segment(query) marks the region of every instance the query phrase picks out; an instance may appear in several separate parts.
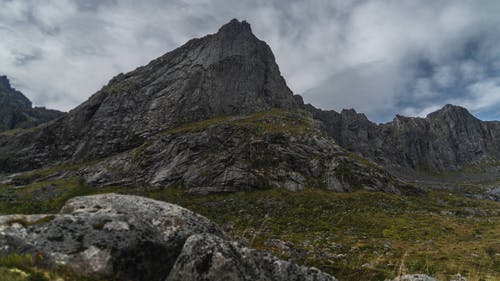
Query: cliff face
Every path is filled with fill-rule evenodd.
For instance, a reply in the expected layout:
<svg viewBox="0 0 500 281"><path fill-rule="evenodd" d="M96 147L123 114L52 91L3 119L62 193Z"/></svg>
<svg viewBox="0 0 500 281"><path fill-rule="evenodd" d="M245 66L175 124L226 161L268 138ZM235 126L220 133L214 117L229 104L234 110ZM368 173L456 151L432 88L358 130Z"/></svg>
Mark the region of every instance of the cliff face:
<svg viewBox="0 0 500 281"><path fill-rule="evenodd" d="M57 118L63 115L63 113L55 110L50 110L38 107L33 108L31 101L18 91L11 86L10 82L6 76L0 76L0 132L20 128L26 128L33 127Z"/></svg>
<svg viewBox="0 0 500 281"><path fill-rule="evenodd" d="M500 137L500 122L484 122L474 117L464 108L451 105L447 105L441 109L428 115L424 118L415 118L400 116L396 116L393 121L378 125L369 121L365 115L357 113L353 110L344 110L340 113L333 111L323 111L308 107L315 117L325 122L327 132L344 147L361 154L385 166L397 169L425 170L436 171L457 170L468 164L480 161L500 158Z"/></svg>

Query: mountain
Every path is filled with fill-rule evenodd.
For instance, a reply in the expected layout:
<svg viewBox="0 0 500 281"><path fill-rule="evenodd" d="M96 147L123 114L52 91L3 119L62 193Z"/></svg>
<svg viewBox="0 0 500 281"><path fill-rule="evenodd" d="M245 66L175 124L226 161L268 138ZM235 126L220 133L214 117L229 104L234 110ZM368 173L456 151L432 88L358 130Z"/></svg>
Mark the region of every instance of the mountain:
<svg viewBox="0 0 500 281"><path fill-rule="evenodd" d="M146 65L126 74L121 74L115 77L104 87L58 122L44 129L34 140L46 153L50 154L48 163L58 160L75 159L93 159L107 156L139 146L152 135L164 130L173 128L182 124L204 120L216 116L249 113L268 110L272 108L297 108L302 102L299 96L294 96L286 85L268 45L254 36L248 23L234 20L224 26L215 34L191 40L181 47L158 58Z"/></svg>
<svg viewBox="0 0 500 281"><path fill-rule="evenodd" d="M477 161L497 158L498 122L481 122L461 108L449 106L424 118L397 117L391 123L376 125L354 110L324 111L305 104L288 89L268 46L253 35L248 23L232 20L214 34L193 40L144 66L117 76L85 102L61 118L27 130L15 130L0 135L0 214L53 214L0 216L0 272L5 276L23 280L46 279L82 280L76 274L84 274L94 281L108 277L119 280L334 280L329 273L343 280L432 280L422 275L403 275L412 272L431 273L443 281L459 271L472 280L498 278L499 203L479 198L498 199L498 178L493 174L489 182L462 182L452 189L436 180L438 188L415 181L415 187L396 177L394 171L403 171L410 176L420 169L452 169ZM251 248L269 251L279 257L324 270L327 274L310 267L302 267ZM219 225L177 206L163 202L175 203L205 216ZM137 195L164 201L158 202Z"/></svg>
<svg viewBox="0 0 500 281"><path fill-rule="evenodd" d="M443 171L458 170L471 164L484 161L500 159L500 122L479 120L462 107L451 105L446 105L441 109L429 114L425 118L397 116L390 122L378 125L368 120L365 115L352 110L344 110L339 113L332 111L323 111L308 105L307 109L318 119L323 121L329 134L343 147L360 154L386 167L409 173L413 171Z"/></svg>
<svg viewBox="0 0 500 281"><path fill-rule="evenodd" d="M406 184L391 175L381 167L348 152L323 133L322 125L304 110L301 97L293 95L281 75L269 46L254 36L248 23L231 20L214 34L191 40L184 45L133 71L114 77L107 85L61 119L35 130L0 139L0 171L6 173L79 163L80 168L64 175L81 177L94 186L124 185L138 187L184 186L192 193L201 194L278 187L301 191L307 187L324 187L331 190L348 191L360 188L398 193L411 191Z"/></svg>
<svg viewBox="0 0 500 281"><path fill-rule="evenodd" d="M49 110L42 107L37 107L33 108L31 101L18 91L11 86L10 82L6 76L0 76L0 132L20 128L30 128L57 118L62 116L64 113L54 110Z"/></svg>

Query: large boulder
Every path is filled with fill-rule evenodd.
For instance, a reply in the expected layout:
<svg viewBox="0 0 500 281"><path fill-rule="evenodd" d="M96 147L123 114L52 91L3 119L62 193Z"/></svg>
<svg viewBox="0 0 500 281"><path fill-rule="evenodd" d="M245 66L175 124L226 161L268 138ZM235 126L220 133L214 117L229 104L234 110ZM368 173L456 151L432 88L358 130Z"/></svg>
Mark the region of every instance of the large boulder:
<svg viewBox="0 0 500 281"><path fill-rule="evenodd" d="M221 280L244 281L262 280L285 281L335 281L335 278L314 268L308 268L289 262L278 259L272 255L242 246L235 242L228 241L216 236L207 234L192 235L185 243L183 250L166 281L188 281L195 280L214 281Z"/></svg>
<svg viewBox="0 0 500 281"><path fill-rule="evenodd" d="M242 247L230 241L220 228L206 218L176 205L136 196L111 194L75 198L67 202L58 215L13 215L0 217L0 256L14 253L42 255L46 266L64 265L70 267L78 274L84 276L136 281L163 280L169 276L169 280L221 280L217 276L236 274L236 271L243 273L230 280L334 280L332 277L315 269L310 269L277 259L269 255ZM211 253L215 254L214 259L204 264ZM192 274L187 272L195 265L197 272ZM218 252L224 259L217 264ZM247 279L252 276L260 277L255 279Z"/></svg>
<svg viewBox="0 0 500 281"><path fill-rule="evenodd" d="M13 252L41 252L54 263L68 265L84 275L111 276L127 280L159 280L168 274L188 237L195 234L208 233L225 238L221 230L208 219L176 205L135 196L108 194L95 196L79 197L68 201L59 214L52 217L28 216L9 216L0 218L0 253L7 254Z"/></svg>

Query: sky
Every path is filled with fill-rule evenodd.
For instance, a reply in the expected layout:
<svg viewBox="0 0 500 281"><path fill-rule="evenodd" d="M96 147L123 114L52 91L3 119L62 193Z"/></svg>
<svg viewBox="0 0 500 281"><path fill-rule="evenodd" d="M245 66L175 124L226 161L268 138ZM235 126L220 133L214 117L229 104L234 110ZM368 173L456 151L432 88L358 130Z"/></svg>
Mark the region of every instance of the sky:
<svg viewBox="0 0 500 281"><path fill-rule="evenodd" d="M500 120L500 16L500 0L451 0L315 0L310 1L288 0L143 0L0 0L0 73L8 76L12 83L37 105L67 111L84 101L118 73L130 71L183 44L192 38L216 32L219 27L233 18L248 21L256 35L271 46L284 77L294 93L302 95L305 101L323 109L353 108L377 122L387 122L397 114L409 116L423 116L450 103L466 107L474 114L483 120Z"/></svg>

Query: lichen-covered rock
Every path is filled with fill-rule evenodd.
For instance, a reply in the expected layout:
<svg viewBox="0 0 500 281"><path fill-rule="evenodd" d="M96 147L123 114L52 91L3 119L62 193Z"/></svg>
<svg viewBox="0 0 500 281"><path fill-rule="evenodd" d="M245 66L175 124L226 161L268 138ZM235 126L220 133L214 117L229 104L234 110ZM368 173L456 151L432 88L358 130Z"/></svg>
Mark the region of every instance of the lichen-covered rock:
<svg viewBox="0 0 500 281"><path fill-rule="evenodd" d="M216 281L221 280L244 281L262 280L285 281L335 281L335 278L314 268L309 268L297 265L286 261L280 260L275 257L265 253L239 245L238 243L225 240L213 235L203 234L191 236L186 242L183 249L166 281L189 281L193 280Z"/></svg>
<svg viewBox="0 0 500 281"><path fill-rule="evenodd" d="M71 267L78 275L94 277L136 281L164 280L169 276L169 280L316 280L335 280L334 278L313 268L306 268L276 258L268 254L246 248L228 240L227 236L213 223L206 218L176 205L136 196L112 194L107 194L73 198L69 200L58 215L20 215L0 216L0 256L15 253L42 256L46 267L62 264ZM198 272L189 273L193 265ZM236 278L224 279L224 276Z"/></svg>
<svg viewBox="0 0 500 281"><path fill-rule="evenodd" d="M119 277L123 280L159 280L169 273L187 238L194 234L207 233L221 237L226 237L218 227L207 219L190 211L175 205L135 196L109 194L74 198L68 201L59 214L49 219L42 219L38 216L28 216L4 217L0 219L0 254L40 251L49 259L55 263L69 265L81 274L88 275Z"/></svg>

